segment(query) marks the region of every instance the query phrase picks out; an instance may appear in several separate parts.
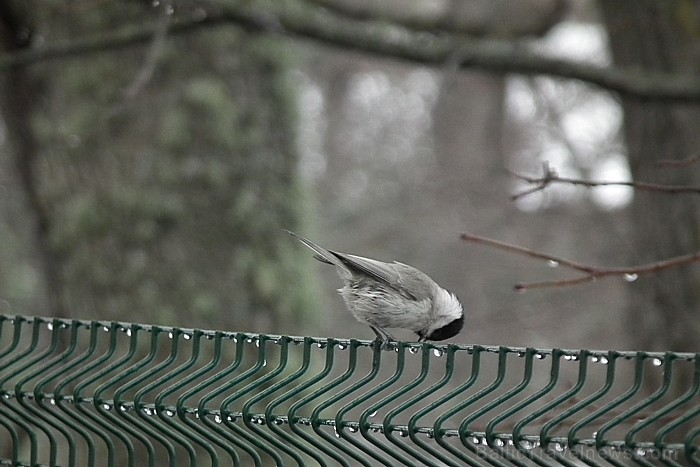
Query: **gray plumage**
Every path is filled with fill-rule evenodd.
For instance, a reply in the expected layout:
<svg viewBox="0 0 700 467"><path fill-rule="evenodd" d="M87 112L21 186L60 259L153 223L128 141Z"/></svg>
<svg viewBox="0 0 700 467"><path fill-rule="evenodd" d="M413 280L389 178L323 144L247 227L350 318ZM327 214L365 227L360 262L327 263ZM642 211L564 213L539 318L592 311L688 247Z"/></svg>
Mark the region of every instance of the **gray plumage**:
<svg viewBox="0 0 700 467"><path fill-rule="evenodd" d="M300 241L315 253L314 257L318 260L335 266L344 283L339 292L349 310L358 321L368 324L380 340L395 340L384 328L401 328L408 329L418 334L420 340L442 340L455 336L461 329L464 322L463 307L455 295L442 288L428 276L414 267L398 262L388 263L364 257L328 250L293 232L285 231Z"/></svg>

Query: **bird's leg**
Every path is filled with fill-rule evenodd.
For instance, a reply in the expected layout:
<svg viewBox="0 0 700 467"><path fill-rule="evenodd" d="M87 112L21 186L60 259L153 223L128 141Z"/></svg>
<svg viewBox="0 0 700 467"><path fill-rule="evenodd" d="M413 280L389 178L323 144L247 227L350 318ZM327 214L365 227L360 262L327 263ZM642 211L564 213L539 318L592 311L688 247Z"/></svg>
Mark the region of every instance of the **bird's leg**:
<svg viewBox="0 0 700 467"><path fill-rule="evenodd" d="M372 329L376 336L376 340L381 341L382 343L382 347L386 347L388 343L394 341L394 342L398 340L392 336L389 332L378 326L374 325L369 325L371 329Z"/></svg>

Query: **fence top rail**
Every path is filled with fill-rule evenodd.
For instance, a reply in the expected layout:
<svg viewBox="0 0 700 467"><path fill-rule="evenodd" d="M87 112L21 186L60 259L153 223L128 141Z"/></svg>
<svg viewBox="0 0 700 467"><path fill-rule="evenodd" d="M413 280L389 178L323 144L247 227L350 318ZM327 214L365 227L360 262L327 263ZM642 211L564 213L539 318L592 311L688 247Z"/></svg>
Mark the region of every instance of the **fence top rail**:
<svg viewBox="0 0 700 467"><path fill-rule="evenodd" d="M109 329L113 327L134 331L174 333L190 336L197 334L207 338L218 336L231 339L262 339L275 343L283 341L299 344L309 341L313 344L347 346L351 345L372 348L378 345L378 341L352 338L301 336L234 331L214 330L135 323L118 321L73 319L65 318L18 315L0 314L0 322L20 320L28 324L35 322L66 327L82 327L88 329L94 327ZM616 350L527 347L500 345L474 344L459 344L455 343L443 344L432 342L396 342L379 348L392 353L399 346L414 348L428 347L440 351L445 351L449 348L469 352L476 350L483 352L498 353L504 352L519 354L534 352L539 355L551 355L555 354L577 356L583 352L592 357L608 357L613 354L615 357L628 359L635 358L662 359L669 358L680 360L692 361L700 356L700 352L651 351L637 350Z"/></svg>

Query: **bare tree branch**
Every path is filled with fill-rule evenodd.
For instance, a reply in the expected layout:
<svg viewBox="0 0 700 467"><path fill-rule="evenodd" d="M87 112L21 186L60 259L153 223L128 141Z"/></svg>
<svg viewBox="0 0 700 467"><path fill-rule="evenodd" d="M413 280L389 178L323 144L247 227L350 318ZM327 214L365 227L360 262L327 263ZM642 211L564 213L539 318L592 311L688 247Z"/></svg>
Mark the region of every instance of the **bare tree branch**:
<svg viewBox="0 0 700 467"><path fill-rule="evenodd" d="M677 185L668 185L636 181L594 181L570 178L560 176L545 162L543 165L543 174L539 177L535 177L509 172L517 178L535 186L512 196L511 199L516 200L546 188L553 183L568 184L578 186L582 186L590 188L608 186L626 186L643 191L650 191L669 194L676 194L685 193L700 194L700 187Z"/></svg>
<svg viewBox="0 0 700 467"><path fill-rule="evenodd" d="M430 12L421 9L408 11L382 8L375 3L351 2L332 0L306 0L310 3L318 5L343 17L360 20L374 19L399 25L418 31L447 32L473 36L488 36L493 30L494 26L493 22L476 19L469 21L455 21L455 12L462 2L458 0L453 0L441 11L434 10ZM551 5L547 14L538 14L540 20L536 22L526 22L506 23L500 18L499 24L500 28L499 33L504 36L515 37L524 35L540 37L547 33L551 28L561 20L567 9L566 1L557 0L556 4Z"/></svg>
<svg viewBox="0 0 700 467"><path fill-rule="evenodd" d="M391 24L339 17L337 14L299 2L283 2L283 6L263 8L218 3L208 11L200 10L187 16L179 15L168 27L169 34L178 34L222 24L232 24L253 32L285 35L315 41L319 43L408 61L425 65L440 65L448 61L455 61L461 69L474 69L502 73L515 73L525 75L540 75L579 80L628 97L666 101L700 102L700 79L694 76L665 73L642 72L629 69L597 66L541 56L530 51L519 42L499 39L467 39L448 34L413 30ZM72 57L118 49L144 43L156 34L158 24L148 24L126 31L122 30L16 52L0 55L0 70L18 66L25 66L45 60Z"/></svg>
<svg viewBox="0 0 700 467"><path fill-rule="evenodd" d="M463 232L461 239L467 242L481 244L497 249L549 262L551 264L584 273L584 275L575 278L552 281L521 283L515 284L514 288L518 291L523 291L538 288L571 286L594 281L600 278L617 276L629 281L634 281L641 275L655 273L667 269L700 261L700 251L684 255L645 264L627 267L599 267L588 265L523 247L492 239Z"/></svg>
<svg viewBox="0 0 700 467"><path fill-rule="evenodd" d="M690 156L683 159L678 160L674 160L670 159L659 160L657 164L662 167L668 168L672 168L683 167L688 166L700 161L700 154L695 154Z"/></svg>

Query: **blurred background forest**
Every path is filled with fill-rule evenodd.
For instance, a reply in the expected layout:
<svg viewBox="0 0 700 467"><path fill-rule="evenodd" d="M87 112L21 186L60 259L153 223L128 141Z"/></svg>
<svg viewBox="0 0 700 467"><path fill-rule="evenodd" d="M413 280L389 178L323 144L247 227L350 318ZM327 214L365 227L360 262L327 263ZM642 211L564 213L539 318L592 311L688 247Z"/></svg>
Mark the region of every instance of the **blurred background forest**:
<svg viewBox="0 0 700 467"><path fill-rule="evenodd" d="M700 164L690 164L700 141L699 87L700 3L687 0L358 1L330 0L264 2L151 0L6 0L0 3L0 235L0 313L157 323L175 326L301 335L372 338L372 332L349 316L335 291L341 280L280 229L292 229L332 249L415 265L462 298L467 316L466 328L452 342L548 347L697 351L700 332L700 271L691 264L645 275L609 278L582 285L514 292L513 283L570 277L574 274L545 262L463 242L459 233L467 231L594 265L613 266L644 264L700 250L698 195L637 191L629 187L587 188L556 184L515 201L510 196L529 187L508 172L537 175L545 161L562 176L594 180L640 181L700 187Z"/></svg>

